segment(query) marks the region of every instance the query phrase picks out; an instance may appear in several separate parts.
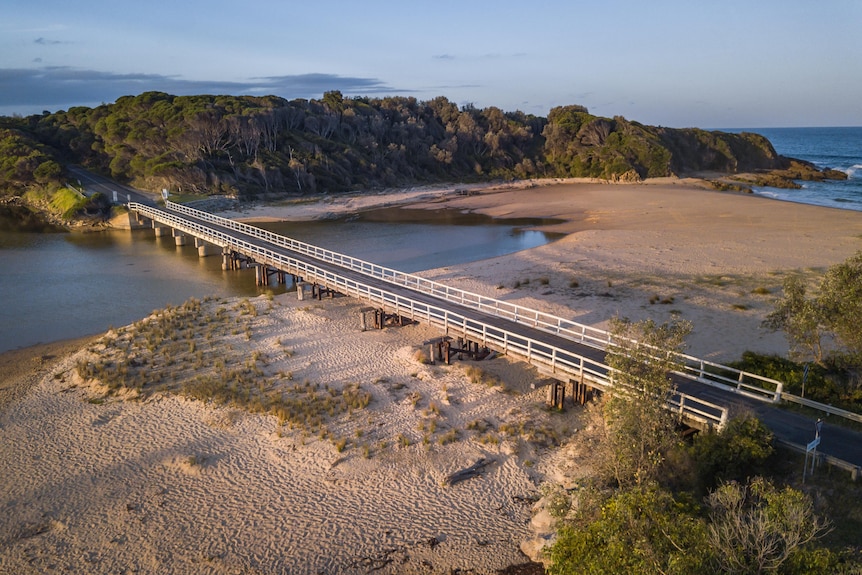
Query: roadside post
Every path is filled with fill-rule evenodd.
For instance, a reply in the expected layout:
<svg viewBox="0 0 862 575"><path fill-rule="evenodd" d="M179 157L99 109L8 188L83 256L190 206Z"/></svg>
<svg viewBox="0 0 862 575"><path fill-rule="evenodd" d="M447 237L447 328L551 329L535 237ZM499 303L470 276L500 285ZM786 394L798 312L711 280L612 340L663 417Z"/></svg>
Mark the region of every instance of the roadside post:
<svg viewBox="0 0 862 575"><path fill-rule="evenodd" d="M817 455L817 447L819 446L821 439L822 419L818 419L815 425L815 438L807 444L803 473L803 484L805 480L806 474L813 476ZM810 473L808 470L809 457L811 462Z"/></svg>

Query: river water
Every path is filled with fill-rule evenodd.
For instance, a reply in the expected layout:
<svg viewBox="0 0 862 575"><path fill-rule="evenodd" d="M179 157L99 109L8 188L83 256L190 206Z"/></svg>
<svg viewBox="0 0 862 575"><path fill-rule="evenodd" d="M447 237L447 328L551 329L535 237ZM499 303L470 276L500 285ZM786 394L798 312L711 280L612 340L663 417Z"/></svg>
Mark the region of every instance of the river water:
<svg viewBox="0 0 862 575"><path fill-rule="evenodd" d="M93 233L43 233L14 229L15 216L0 212L0 352L52 341L100 333L111 327L129 324L166 305L178 305L191 297L218 296L255 296L267 289L278 293L284 286L256 287L252 270L222 271L220 256L198 258L195 247L176 248L172 237L156 238L151 230L116 231ZM348 221L264 224L267 228L305 242L404 271L411 272L484 259L546 244L557 236L523 228L554 222L540 220L494 221L487 217L450 211L402 210L389 208L363 214Z"/></svg>

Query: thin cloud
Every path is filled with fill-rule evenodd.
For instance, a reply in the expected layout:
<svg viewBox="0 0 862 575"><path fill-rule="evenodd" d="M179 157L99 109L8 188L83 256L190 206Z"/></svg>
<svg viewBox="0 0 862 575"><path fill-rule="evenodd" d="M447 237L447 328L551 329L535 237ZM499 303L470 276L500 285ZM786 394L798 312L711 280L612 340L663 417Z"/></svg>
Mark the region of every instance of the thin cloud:
<svg viewBox="0 0 862 575"><path fill-rule="evenodd" d="M252 78L247 81L230 82L185 80L179 77L154 74L120 74L67 67L46 67L27 69L0 69L0 113L36 113L32 110L54 107L65 108L81 105L92 106L102 102L111 102L124 95L133 95L148 91L160 91L177 95L216 94L273 94L290 99L320 97L324 91L338 90L346 94L361 94L405 92L410 90L396 89L375 78L350 77L320 73Z"/></svg>
<svg viewBox="0 0 862 575"><path fill-rule="evenodd" d="M386 93L394 91L393 88L374 78L346 77L337 75L318 73L278 76L272 76L250 79L260 82L246 84L248 91L272 90L282 95L286 93L298 94L290 97L309 97L322 94L324 91L339 90L345 93ZM401 92L410 90L397 90Z"/></svg>
<svg viewBox="0 0 862 575"><path fill-rule="evenodd" d="M34 40L35 44L44 46L55 45L70 44L71 42L60 41L56 40L48 40L43 37L39 37Z"/></svg>
<svg viewBox="0 0 862 575"><path fill-rule="evenodd" d="M465 61L499 60L506 58L520 58L528 56L527 52L508 53L492 52L491 53L477 54L465 56L456 56L448 53L432 55L432 59L441 60L460 60Z"/></svg>

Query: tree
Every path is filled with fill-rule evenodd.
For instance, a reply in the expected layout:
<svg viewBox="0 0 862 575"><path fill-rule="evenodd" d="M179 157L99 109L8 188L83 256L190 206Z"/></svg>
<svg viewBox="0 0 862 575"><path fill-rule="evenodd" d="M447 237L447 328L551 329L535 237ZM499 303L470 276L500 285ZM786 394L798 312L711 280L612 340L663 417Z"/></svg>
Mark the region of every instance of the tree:
<svg viewBox="0 0 862 575"><path fill-rule="evenodd" d="M825 367L828 360L843 354L856 366L862 364L862 332L858 328L862 323L862 251L844 262L830 267L822 279L817 294L808 298L806 287L799 276L791 276L785 279L783 297L778 301L773 312L769 314L764 322L764 326L776 330L784 330L791 346L791 354L800 359L809 359ZM832 340L833 348L828 355L824 347L824 341Z"/></svg>
<svg viewBox="0 0 862 575"><path fill-rule="evenodd" d="M600 463L604 475L621 486L640 485L654 479L667 451L676 441L674 416L667 408L667 402L674 390L669 373L680 369L679 352L683 351L685 338L692 330L689 322L675 322L658 325L650 320L637 323L616 319L611 323L615 344L610 349L605 360L612 370L613 389L604 406L605 435Z"/></svg>
<svg viewBox="0 0 862 575"><path fill-rule="evenodd" d="M338 123L341 124L343 113L345 108L344 99L342 93L337 90L325 92L323 96L323 102L326 108L338 117Z"/></svg>
<svg viewBox="0 0 862 575"><path fill-rule="evenodd" d="M52 160L48 160L43 162L34 170L33 175L36 180L39 184L46 184L59 181L62 172L62 168L58 163Z"/></svg>
<svg viewBox="0 0 862 575"><path fill-rule="evenodd" d="M810 359L824 366L822 341L824 336L824 329L821 325L821 314L815 299L807 297L805 284L799 276L790 276L785 279L783 287L783 297L776 305L774 311L769 314L764 322L765 327L775 330L784 330L791 347L791 356L798 359Z"/></svg>
<svg viewBox="0 0 862 575"><path fill-rule="evenodd" d="M721 482L736 481L744 481L755 475L766 471L766 463L773 454L773 433L754 415L743 414L730 419L721 431L710 431L696 435L689 444L684 444L669 457L669 464L664 482L678 485L701 495L706 495L708 491L716 488Z"/></svg>
<svg viewBox="0 0 862 575"><path fill-rule="evenodd" d="M711 560L710 550L706 544L706 526L704 520L698 516L695 507L677 500L668 492L652 486L645 488L639 487L617 493L601 505L598 518L584 525L566 525L560 531L550 555L552 562L549 573L556 575L575 573L608 574L630 573L647 574L678 574L703 573Z"/></svg>
<svg viewBox="0 0 862 575"><path fill-rule="evenodd" d="M862 250L845 261L831 267L826 273L820 286L819 298L825 323L843 346L845 351L856 360L857 364L862 362L862 331L860 327L862 323Z"/></svg>
<svg viewBox="0 0 862 575"><path fill-rule="evenodd" d="M747 486L734 482L724 484L709 495L707 501L711 511L711 520L707 530L707 537L722 573L737 574L758 574L776 571L796 550L828 532L828 523L816 516L810 498L801 492L788 487L778 489L766 479L756 477Z"/></svg>

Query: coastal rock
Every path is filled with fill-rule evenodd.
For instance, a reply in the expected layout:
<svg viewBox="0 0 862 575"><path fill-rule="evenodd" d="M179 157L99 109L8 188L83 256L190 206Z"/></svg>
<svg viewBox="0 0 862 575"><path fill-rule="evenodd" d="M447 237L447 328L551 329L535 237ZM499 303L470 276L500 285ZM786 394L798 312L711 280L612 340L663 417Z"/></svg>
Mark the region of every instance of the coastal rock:
<svg viewBox="0 0 862 575"><path fill-rule="evenodd" d="M827 168L822 170L812 163L794 159L789 159L789 164L786 168L779 170L775 170L769 173L777 177L783 177L791 180L814 181L823 181L828 179L839 180L847 179L847 174L841 171Z"/></svg>
<svg viewBox="0 0 862 575"><path fill-rule="evenodd" d="M848 180L848 174L840 170L827 168L822 171L825 178L831 180Z"/></svg>

